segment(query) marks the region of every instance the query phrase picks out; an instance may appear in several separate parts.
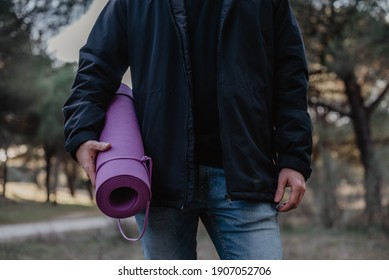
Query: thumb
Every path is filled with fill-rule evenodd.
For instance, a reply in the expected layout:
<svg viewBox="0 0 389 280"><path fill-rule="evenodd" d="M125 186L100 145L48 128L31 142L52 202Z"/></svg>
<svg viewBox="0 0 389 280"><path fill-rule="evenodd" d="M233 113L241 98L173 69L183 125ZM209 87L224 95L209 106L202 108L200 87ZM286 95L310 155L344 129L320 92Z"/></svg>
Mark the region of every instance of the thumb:
<svg viewBox="0 0 389 280"><path fill-rule="evenodd" d="M94 142L93 143L91 148L94 150L99 151L103 152L101 151L106 151L110 149L111 148L111 144L110 143L102 142L96 142L98 141Z"/></svg>

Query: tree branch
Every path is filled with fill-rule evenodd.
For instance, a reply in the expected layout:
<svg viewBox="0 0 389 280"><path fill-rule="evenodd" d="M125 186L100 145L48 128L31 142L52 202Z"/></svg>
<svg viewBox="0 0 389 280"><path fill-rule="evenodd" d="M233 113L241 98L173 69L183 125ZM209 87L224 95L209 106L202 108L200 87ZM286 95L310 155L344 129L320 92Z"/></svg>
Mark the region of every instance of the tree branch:
<svg viewBox="0 0 389 280"><path fill-rule="evenodd" d="M322 107L332 112L335 112L339 114L344 117L351 117L351 115L350 113L346 111L329 104L319 101L312 101L310 98L308 102L311 107Z"/></svg>
<svg viewBox="0 0 389 280"><path fill-rule="evenodd" d="M389 82L388 82L375 101L370 104L367 108L367 112L369 116L370 116L379 105L381 101L385 98L386 95L389 91Z"/></svg>

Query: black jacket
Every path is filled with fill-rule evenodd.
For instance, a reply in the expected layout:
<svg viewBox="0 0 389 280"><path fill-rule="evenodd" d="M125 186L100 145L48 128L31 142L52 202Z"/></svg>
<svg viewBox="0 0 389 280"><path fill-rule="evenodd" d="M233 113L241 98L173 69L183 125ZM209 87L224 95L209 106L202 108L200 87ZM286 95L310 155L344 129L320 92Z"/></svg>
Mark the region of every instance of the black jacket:
<svg viewBox="0 0 389 280"><path fill-rule="evenodd" d="M152 191L154 204L183 208L191 201L195 182L194 143L192 104L192 83L189 42L184 4L184 0L110 0L96 22L85 45L80 51L79 67L70 96L64 106L66 150L73 154L81 143L90 139L98 140L104 121L105 111L118 87L126 70L130 67L135 104L144 142L146 154L154 160ZM300 171L307 180L310 175L310 158L312 142L311 120L307 110L308 69L303 43L298 25L287 0L225 0L221 12L217 57L218 81L218 98L224 169L225 169L228 194L232 200L242 199L264 201L273 201L279 169L286 167Z"/></svg>

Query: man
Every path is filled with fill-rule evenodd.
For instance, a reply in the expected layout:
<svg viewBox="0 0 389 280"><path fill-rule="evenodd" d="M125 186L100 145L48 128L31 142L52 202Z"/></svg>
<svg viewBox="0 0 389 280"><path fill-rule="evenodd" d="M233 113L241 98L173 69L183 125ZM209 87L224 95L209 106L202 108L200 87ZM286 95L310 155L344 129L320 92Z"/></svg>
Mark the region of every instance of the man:
<svg viewBox="0 0 389 280"><path fill-rule="evenodd" d="M152 189L153 197L147 230L141 242L146 259L196 259L196 234L199 218L204 223L221 259L282 259L281 241L277 221L277 211L286 212L299 206L306 188L305 181L310 177L311 122L307 109L308 72L303 43L298 25L287 0L110 0L98 19L85 46L81 49L79 67L70 97L64 106L66 149L80 162L94 185L96 153L110 149L110 144L98 142L100 132L104 124L105 112L128 66L131 70L134 100L146 152L154 161ZM291 189L290 199L277 208L287 187ZM140 213L136 218L139 228L143 228L144 214Z"/></svg>

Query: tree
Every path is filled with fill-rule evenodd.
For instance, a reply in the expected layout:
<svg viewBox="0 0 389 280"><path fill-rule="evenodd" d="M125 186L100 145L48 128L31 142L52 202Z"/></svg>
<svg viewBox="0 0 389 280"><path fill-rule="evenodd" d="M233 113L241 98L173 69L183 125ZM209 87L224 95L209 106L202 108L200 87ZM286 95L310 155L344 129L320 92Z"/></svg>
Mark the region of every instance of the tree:
<svg viewBox="0 0 389 280"><path fill-rule="evenodd" d="M16 112L23 111L30 105L35 98L25 94L25 89L32 90L33 88L25 83L27 77L32 81L37 78L33 76L39 74L34 63L40 63L45 55L44 51L45 39L57 32L63 26L67 24L79 16L89 7L91 0L58 0L54 1L46 0L1 0L0 5L0 95L2 101L0 104L0 126L5 124L1 122L7 119L8 115Z"/></svg>
<svg viewBox="0 0 389 280"><path fill-rule="evenodd" d="M59 0L55 1L43 0L1 0L0 5L0 96L2 101L0 104L0 127L3 131L9 127L9 120L17 118L23 112L28 112L27 108L31 107L41 96L31 94L38 78L40 65L46 58L43 50L45 42L44 39L58 31L61 27L67 24L79 16L89 7L91 0Z"/></svg>
<svg viewBox="0 0 389 280"><path fill-rule="evenodd" d="M44 53L46 39L59 31L61 27L69 23L78 17L89 7L91 0L1 0L0 5L0 121L0 150L5 157L3 164L3 195L5 195L7 151L9 146L20 142L28 142L37 131L40 121L39 107L46 93L43 81L49 77L52 70L52 62Z"/></svg>
<svg viewBox="0 0 389 280"><path fill-rule="evenodd" d="M63 162L65 173L69 175L68 184L71 194L74 195L75 189L74 182L75 178L72 176L71 171L76 172L71 166L72 165L65 160L63 130L63 118L61 110L63 104L68 96L69 91L74 78L75 70L75 65L71 64L65 64L59 68L53 69L51 75L45 79L46 96L42 103L40 111L40 116L41 122L35 139L37 144L42 145L45 153L46 169L47 202L50 202L50 194L55 192L55 187L57 184L60 165Z"/></svg>
<svg viewBox="0 0 389 280"><path fill-rule="evenodd" d="M7 150L13 144L17 144L22 142L23 135L33 135L36 131L39 120L35 109L37 102L42 96L42 92L38 88L39 74L49 64L47 60L42 59L38 56L34 55L30 52L29 30L27 26L12 13L4 8L5 2L0 5L0 39L1 43L0 48L0 149L5 157L2 163L3 175L3 192L2 194L5 198L7 178L7 166L8 156Z"/></svg>
<svg viewBox="0 0 389 280"><path fill-rule="evenodd" d="M356 145L360 154L360 159L364 169L365 201L365 213L369 222L379 221L381 210L381 183L382 171L376 161L376 156L371 131L371 117L373 113L389 91L389 25L386 19L389 11L389 5L387 1L349 1L329 0L325 1L309 0L297 0L293 2L300 22L309 55L311 70L311 80L310 105L321 108L324 114L336 113L338 118L347 117L352 121L355 134Z"/></svg>

